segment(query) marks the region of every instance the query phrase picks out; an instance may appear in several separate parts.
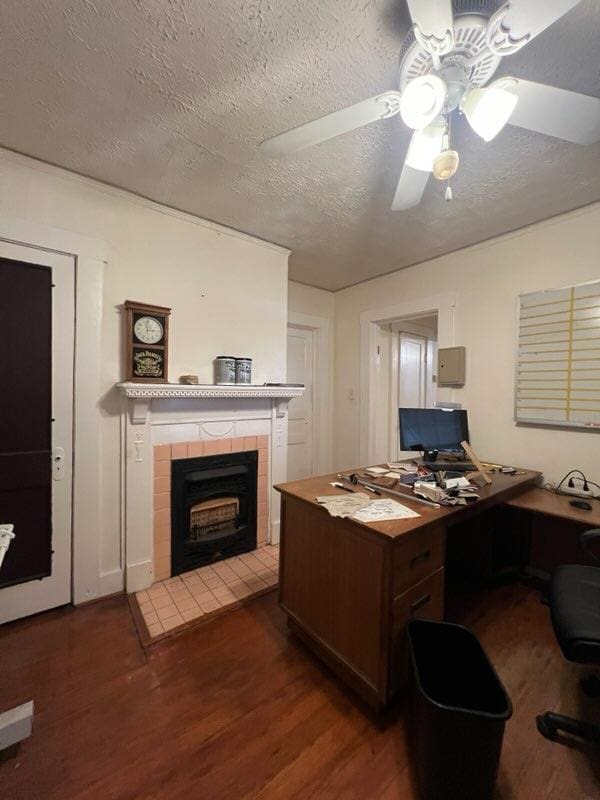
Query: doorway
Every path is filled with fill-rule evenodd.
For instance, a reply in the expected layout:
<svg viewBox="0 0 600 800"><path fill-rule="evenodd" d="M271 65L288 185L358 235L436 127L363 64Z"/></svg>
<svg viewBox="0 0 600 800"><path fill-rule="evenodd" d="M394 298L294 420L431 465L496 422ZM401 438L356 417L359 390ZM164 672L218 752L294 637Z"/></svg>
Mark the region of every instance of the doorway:
<svg viewBox="0 0 600 800"><path fill-rule="evenodd" d="M425 316L400 319L389 324L390 332L390 441L389 448L391 459L400 458L400 451L398 421L398 408L421 408L434 407L437 397L437 381L435 370L437 355L438 321L436 313Z"/></svg>
<svg viewBox="0 0 600 800"><path fill-rule="evenodd" d="M364 311L360 315L360 422L358 434L358 453L354 463L377 464L394 457L398 441L397 434L390 435L391 424L397 425L398 405L392 408L391 395L395 381L389 377L395 363L389 354L394 338L391 334L391 325L399 321L411 322L433 316L437 318L437 347L450 347L455 344L454 321L457 299L454 293L449 292L420 298ZM453 401L454 396L452 388L439 388L436 383L436 396L434 402Z"/></svg>
<svg viewBox="0 0 600 800"><path fill-rule="evenodd" d="M287 481L298 480L314 475L314 397L315 375L315 330L289 325L287 337L287 382L304 384L305 388L301 396L290 400L288 410Z"/></svg>
<svg viewBox="0 0 600 800"><path fill-rule="evenodd" d="M0 322L3 350L3 384L0 397L0 522L14 524L15 536L6 554L0 575L0 622L16 619L70 602L72 597L71 517L72 511L74 310L74 257L0 241Z"/></svg>

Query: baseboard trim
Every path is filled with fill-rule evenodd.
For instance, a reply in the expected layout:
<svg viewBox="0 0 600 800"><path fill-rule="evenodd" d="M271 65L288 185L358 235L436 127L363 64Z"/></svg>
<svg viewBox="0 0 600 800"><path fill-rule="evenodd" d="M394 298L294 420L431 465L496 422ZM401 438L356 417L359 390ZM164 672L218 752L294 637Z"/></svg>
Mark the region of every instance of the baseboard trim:
<svg viewBox="0 0 600 800"><path fill-rule="evenodd" d="M270 530L269 544L274 545L278 545L280 541L280 521L275 521L271 523Z"/></svg>
<svg viewBox="0 0 600 800"><path fill-rule="evenodd" d="M152 585L154 579L153 564L151 560L147 560L139 563L127 565L125 577L125 591L128 593L136 592L148 588Z"/></svg>
<svg viewBox="0 0 600 800"><path fill-rule="evenodd" d="M124 588L124 577L122 568L119 568L114 570L100 574L99 581L99 597L116 594L122 592Z"/></svg>

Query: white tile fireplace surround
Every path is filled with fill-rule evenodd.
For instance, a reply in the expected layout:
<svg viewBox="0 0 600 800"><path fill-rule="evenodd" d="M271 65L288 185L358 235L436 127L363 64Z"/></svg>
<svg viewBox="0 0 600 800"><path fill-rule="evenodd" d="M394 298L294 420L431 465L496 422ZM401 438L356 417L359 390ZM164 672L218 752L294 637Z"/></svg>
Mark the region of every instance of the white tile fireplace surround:
<svg viewBox="0 0 600 800"><path fill-rule="evenodd" d="M119 387L126 401L124 449L124 499L125 586L128 593L148 588L155 579L154 525L155 447L162 445L192 445L196 443L215 443L230 439L251 445L255 437L269 437L255 440L267 446L266 461L268 465L267 518L267 539L272 543L279 542L280 508L279 496L271 486L286 480L287 438L287 407L290 399L302 395L302 387L229 386L201 386L197 385L120 383ZM214 444L202 451L214 451Z"/></svg>

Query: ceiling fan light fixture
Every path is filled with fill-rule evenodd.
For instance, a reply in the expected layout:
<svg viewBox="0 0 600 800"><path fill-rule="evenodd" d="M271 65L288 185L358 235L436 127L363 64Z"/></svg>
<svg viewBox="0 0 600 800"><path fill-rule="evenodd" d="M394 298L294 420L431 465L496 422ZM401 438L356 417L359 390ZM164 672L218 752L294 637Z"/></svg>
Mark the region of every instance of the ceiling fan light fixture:
<svg viewBox="0 0 600 800"><path fill-rule="evenodd" d="M405 124L412 129L421 130L430 124L441 112L446 101L447 89L443 80L436 75L428 74L416 78L409 83L403 92L400 102L400 114Z"/></svg>
<svg viewBox="0 0 600 800"><path fill-rule="evenodd" d="M433 161L432 170L435 178L439 180L448 180L454 176L457 172L460 160L458 152L454 150L444 150L435 157Z"/></svg>
<svg viewBox="0 0 600 800"><path fill-rule="evenodd" d="M509 120L518 102L518 95L504 89L495 87L488 87L480 89L471 89L462 100L460 107L473 129L484 141L489 142L502 130Z"/></svg>
<svg viewBox="0 0 600 800"><path fill-rule="evenodd" d="M444 120L440 117L436 123L430 125L425 129L417 131L413 134L406 158L406 164L414 169L430 172L432 171L434 159L440 154L445 127Z"/></svg>

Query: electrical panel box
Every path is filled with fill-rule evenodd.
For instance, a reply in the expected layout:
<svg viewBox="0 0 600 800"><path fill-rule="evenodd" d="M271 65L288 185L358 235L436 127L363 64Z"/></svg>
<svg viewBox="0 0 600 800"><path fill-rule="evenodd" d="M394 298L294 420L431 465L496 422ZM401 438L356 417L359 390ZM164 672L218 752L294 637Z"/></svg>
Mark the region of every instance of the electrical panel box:
<svg viewBox="0 0 600 800"><path fill-rule="evenodd" d="M466 351L465 347L438 348L438 360L437 383L439 387L450 386L463 386L465 382L465 371Z"/></svg>

